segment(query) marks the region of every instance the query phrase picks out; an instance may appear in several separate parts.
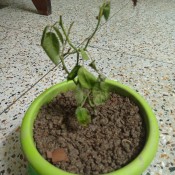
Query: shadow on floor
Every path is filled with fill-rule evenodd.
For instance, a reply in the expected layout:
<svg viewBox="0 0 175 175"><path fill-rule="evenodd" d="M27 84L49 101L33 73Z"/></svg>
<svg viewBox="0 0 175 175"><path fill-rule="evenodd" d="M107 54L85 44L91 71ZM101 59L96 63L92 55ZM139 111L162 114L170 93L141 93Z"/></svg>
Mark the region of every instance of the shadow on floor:
<svg viewBox="0 0 175 175"><path fill-rule="evenodd" d="M13 4L10 3L0 2L0 9L2 9L8 7L12 8L13 9L18 9L22 11L26 11L31 13L34 14L38 14L37 10L35 8L33 4L33 7L27 7L27 4L21 4L17 3Z"/></svg>
<svg viewBox="0 0 175 175"><path fill-rule="evenodd" d="M0 9L2 9L8 7L8 5L6 5L0 4Z"/></svg>
<svg viewBox="0 0 175 175"><path fill-rule="evenodd" d="M16 9L20 9L19 10L28 12L34 14L38 14L37 10L36 10L29 8L21 6L17 6L19 7L16 7Z"/></svg>

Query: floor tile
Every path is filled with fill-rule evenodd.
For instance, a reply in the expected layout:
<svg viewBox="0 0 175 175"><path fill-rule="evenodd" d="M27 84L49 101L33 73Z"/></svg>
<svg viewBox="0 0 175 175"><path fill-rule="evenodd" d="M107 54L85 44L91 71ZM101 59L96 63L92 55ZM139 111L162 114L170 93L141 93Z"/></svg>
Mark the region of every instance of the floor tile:
<svg viewBox="0 0 175 175"><path fill-rule="evenodd" d="M132 8L129 3L125 10L118 13L107 23L99 31L91 44L93 46L111 50L116 51L124 52L129 54L134 55L165 62L174 63L175 61L174 52L175 54L175 15L174 11L175 7L175 3L174 0L167 0L169 1L161 0L150 0L142 1L138 1L136 8Z"/></svg>
<svg viewBox="0 0 175 175"><path fill-rule="evenodd" d="M150 166L142 175L173 175L175 172L175 161L174 157L175 139L175 116L174 118L175 109L174 105L175 101L175 59L174 55L175 51L175 17L174 13L175 5L175 0L139 0L136 8L133 8L131 0L119 1L112 0L111 18L106 24L103 20L103 25L99 31L91 44L92 48L89 47L90 55L97 60L97 66L104 74L110 78L121 82L133 88L141 94L149 103L152 107L157 117L160 128L160 139L159 148L156 157ZM67 76L59 69L54 67L45 54L40 46L40 42L42 31L45 25L53 23L57 20L59 15L63 15L67 26L71 21L75 21L75 25L72 30L72 40L77 44L89 35L93 28L99 5L102 3L102 0L89 1L83 0L78 0L74 1L70 0L52 0L53 13L48 17L36 14L36 10L31 1L23 0L6 0L0 3L0 54L1 58L0 67L0 141L0 175L26 175L26 162L21 150L19 139L20 125L25 112L36 96L52 85L62 81ZM74 57L67 58L68 67L72 67ZM9 107L5 112L1 113L8 105Z"/></svg>
<svg viewBox="0 0 175 175"><path fill-rule="evenodd" d="M52 68L55 67L48 58L44 52L40 45L40 41L41 37L35 35L35 34L20 32L22 31L11 30L1 27L0 30L2 30L2 40L0 40L0 53L1 57L0 70L0 82L2 82L0 88L0 100L1 98L0 107L0 113L9 105L13 102L25 91L29 88Z"/></svg>
<svg viewBox="0 0 175 175"><path fill-rule="evenodd" d="M174 115L175 109L174 105L175 101L175 69L173 64L167 64L156 61L153 61L142 58L114 52L102 51L100 49L100 55L95 51L94 57L98 58L98 56L101 57L102 63L99 61L99 65L103 66L105 70L108 70L107 76L108 76L112 79L117 80L129 86L137 91L146 99L153 109L158 121L160 129L160 140L158 152L155 159L151 165L143 175L147 175L148 171L152 175L156 173L161 175L166 174L174 174L174 170L173 172L170 171L175 164L174 159L175 153L174 155L175 137L175 129L174 127L175 123L175 119ZM120 60L117 58L120 57Z"/></svg>
<svg viewBox="0 0 175 175"><path fill-rule="evenodd" d="M69 36L75 41L80 43L90 35L94 30L96 26L97 22L96 17L98 14L100 5L101 5L103 1L101 0L90 1L82 0L71 1L73 0L64 1L64 0L59 2L59 6L57 1L52 1L53 11L52 15L50 17L51 21L57 21L60 15L62 15L65 20L65 24L68 26L72 22L74 21L74 25L72 29L72 35ZM112 0L111 3L111 17L118 11L122 8L124 8L126 4L132 4L132 1L124 0L119 0L115 6L116 2L116 1ZM102 24L104 24L106 20L102 19Z"/></svg>
<svg viewBox="0 0 175 175"><path fill-rule="evenodd" d="M24 95L13 105L10 108L0 115L0 141L1 139L0 146L0 174L5 175L27 175L27 163L21 150L20 141L20 125L25 112L33 100L42 92L48 88L52 85L62 81L65 77L65 75L57 68L56 68L52 71L43 79L29 91Z"/></svg>
<svg viewBox="0 0 175 175"><path fill-rule="evenodd" d="M174 164L174 141L175 131L174 127L175 119L174 115L175 109L174 105L175 101L175 75L174 66L171 64L167 64L149 60L142 58L116 52L111 52L98 49L90 49L91 56L97 59L97 67L112 79L119 81L133 88L141 94L149 103L152 107L158 120L160 128L160 138L159 149L156 157L149 168L142 175L148 175L149 173L152 175L156 173L162 175L166 174L173 175L174 171L170 172ZM8 110L2 114L0 119L1 125L1 134L0 136L2 141L0 145L0 155L1 153L0 165L1 169L5 171L5 174L12 175L25 174L26 170L26 163L22 154L19 143L19 128L24 113L34 98L47 88L52 85L63 80L65 75L61 70L56 68L51 72L23 96L13 105ZM73 65L72 58L71 56L67 61L71 67Z"/></svg>
<svg viewBox="0 0 175 175"><path fill-rule="evenodd" d="M0 40L0 53L3 59L0 64L0 80L4 82L0 88L0 95L1 99L0 106L0 113L7 107L16 100L29 88L36 82L54 66L49 60L45 54L40 46L40 42L43 28L48 23L55 22L60 14L64 15L65 23L69 25L73 19L78 27L73 27L72 36L73 41L75 41L75 45L77 45L78 41L80 42L88 36L92 31L94 19L96 22L95 16L102 1L97 0L91 3L84 1L77 0L77 4L71 0L67 1L59 1L53 0L52 3L53 10L53 14L48 17L42 16L26 10L25 9L26 5L30 9L34 5L30 2L26 1L21 1L13 4L13 1L7 1L5 4L9 5L9 7L5 8L0 11L1 24L0 29L2 32ZM117 8L111 9L111 13L114 14L126 4L133 3L129 1L123 1L119 0ZM115 1L112 1L112 5L116 3ZM40 68L37 67L38 64ZM92 18L93 20L89 20Z"/></svg>
<svg viewBox="0 0 175 175"><path fill-rule="evenodd" d="M3 4L6 4L10 6L1 10L0 13L1 26L8 28L35 33L40 36L43 30L46 25L51 25L59 20L59 16L62 15L64 20L67 27L67 29L71 22L76 22L72 29L72 33L71 38L72 36L73 41L80 42L80 43L91 34L94 29L97 22L96 17L98 14L99 7L103 1L101 0L93 0L89 1L83 0L78 0L74 1L70 0L66 1L62 0L58 1L56 0L52 0L52 14L49 16L45 16L36 14L36 10L34 6L31 1L22 0L17 3L12 2L14 1L9 1ZM126 4L132 4L132 1L124 0L126 1L120 0L118 1L117 6L114 0L111 3L111 16L115 14L120 9L125 7ZM104 19L102 23L105 23Z"/></svg>

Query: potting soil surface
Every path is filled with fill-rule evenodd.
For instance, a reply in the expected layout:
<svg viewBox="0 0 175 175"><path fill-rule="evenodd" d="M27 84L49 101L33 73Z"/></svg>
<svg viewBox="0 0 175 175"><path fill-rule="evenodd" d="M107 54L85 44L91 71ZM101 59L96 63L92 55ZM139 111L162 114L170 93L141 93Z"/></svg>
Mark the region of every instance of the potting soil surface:
<svg viewBox="0 0 175 175"><path fill-rule="evenodd" d="M111 93L110 97L105 104L96 107L96 116L93 109L87 104L85 105L89 110L92 117L91 123L86 127L82 126L78 123L75 115L76 105L76 101L73 95L73 92L69 92L58 96L50 103L42 107L35 122L34 129L34 137L37 148L43 157L56 166L68 172L86 175L95 175L112 172L124 166L136 157L142 149L145 143L145 136L146 134L143 120L139 112L139 108L132 102L128 98L120 96L114 93ZM63 160L55 161L54 152L60 152L63 154ZM48 153L52 154L49 157Z"/></svg>

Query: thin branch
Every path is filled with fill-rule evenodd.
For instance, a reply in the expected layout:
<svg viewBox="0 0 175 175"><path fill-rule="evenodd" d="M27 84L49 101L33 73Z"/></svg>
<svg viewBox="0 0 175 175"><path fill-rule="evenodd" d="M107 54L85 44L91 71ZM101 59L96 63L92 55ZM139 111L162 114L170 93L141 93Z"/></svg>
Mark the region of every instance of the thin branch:
<svg viewBox="0 0 175 175"><path fill-rule="evenodd" d="M63 68L66 72L69 76L69 72L66 66L64 60L64 58L61 54L60 58Z"/></svg>
<svg viewBox="0 0 175 175"><path fill-rule="evenodd" d="M79 52L77 52L77 61L76 65L79 65Z"/></svg>
<svg viewBox="0 0 175 175"><path fill-rule="evenodd" d="M78 50L71 42L69 38L68 34L67 34L62 21L62 16L60 16L60 25L65 36L67 41L72 48L76 51L78 52ZM70 27L68 32L70 32L71 26L72 28L73 23L71 23Z"/></svg>
<svg viewBox="0 0 175 175"><path fill-rule="evenodd" d="M90 37L88 37L87 42L84 48L84 50L86 50L88 45L93 37L97 31L99 27L101 20L103 11L103 7L101 7L100 10L98 17L98 22L94 31Z"/></svg>
<svg viewBox="0 0 175 175"><path fill-rule="evenodd" d="M78 52L77 51L73 51L71 52L68 50L67 52L63 54L64 57L68 55L74 54Z"/></svg>
<svg viewBox="0 0 175 175"><path fill-rule="evenodd" d="M83 107L88 98L91 93L91 90L89 90L88 94L86 96L83 101L81 105L81 107Z"/></svg>

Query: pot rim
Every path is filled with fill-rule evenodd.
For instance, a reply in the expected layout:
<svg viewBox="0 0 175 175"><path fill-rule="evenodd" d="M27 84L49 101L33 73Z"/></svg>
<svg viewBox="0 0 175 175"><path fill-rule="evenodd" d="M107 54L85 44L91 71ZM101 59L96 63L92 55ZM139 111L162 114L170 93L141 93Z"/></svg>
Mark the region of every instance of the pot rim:
<svg viewBox="0 0 175 175"><path fill-rule="evenodd" d="M34 100L28 109L23 119L21 129L21 133L20 137L21 141L22 149L28 161L35 171L42 175L75 175L75 174L64 171L54 166L44 159L36 149L33 137L33 124L41 106L46 103L50 102L57 94L61 92L65 92L74 88L75 88L73 81L66 81L55 85L51 87L45 91ZM153 159L157 151L159 139L159 130L157 121L155 116L147 102L135 91L128 87L118 82L111 80L106 80L105 82L116 91L121 92L118 94L126 95L132 98L143 111L145 114L144 119L146 123L147 129L147 135L146 142L144 147L140 153L135 159L125 166L118 170L102 175L126 175L130 174L137 175L141 174L149 165Z"/></svg>

